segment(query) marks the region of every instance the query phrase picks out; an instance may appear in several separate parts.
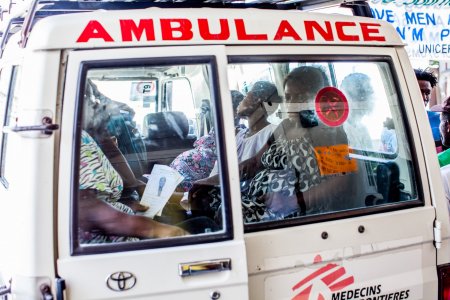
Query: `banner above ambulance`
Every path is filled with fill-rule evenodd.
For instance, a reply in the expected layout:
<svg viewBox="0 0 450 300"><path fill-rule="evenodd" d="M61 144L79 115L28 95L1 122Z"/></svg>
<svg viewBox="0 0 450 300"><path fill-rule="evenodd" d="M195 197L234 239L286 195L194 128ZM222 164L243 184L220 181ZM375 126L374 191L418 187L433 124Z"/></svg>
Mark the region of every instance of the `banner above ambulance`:
<svg viewBox="0 0 450 300"><path fill-rule="evenodd" d="M370 4L374 17L378 19L385 20L393 25L401 39L407 44L406 48L408 55L411 59L441 59L448 60L450 53L450 14L449 1L426 0L422 1L385 1L373 0Z"/></svg>

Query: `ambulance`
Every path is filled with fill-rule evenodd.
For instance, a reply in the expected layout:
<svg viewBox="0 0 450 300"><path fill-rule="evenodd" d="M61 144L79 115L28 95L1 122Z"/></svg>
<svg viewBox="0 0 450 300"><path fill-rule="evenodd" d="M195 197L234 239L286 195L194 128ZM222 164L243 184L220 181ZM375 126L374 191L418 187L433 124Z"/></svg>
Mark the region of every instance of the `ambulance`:
<svg viewBox="0 0 450 300"><path fill-rule="evenodd" d="M0 69L0 299L116 299L389 300L450 299L450 225L448 204L442 182L433 139L415 76L401 39L389 23L362 16L303 11L302 2L182 1L34 1L27 12L11 20L2 35ZM265 151L249 170L257 174L246 182L241 147L261 131L253 132L254 115L235 112L251 101L263 114L260 120L269 133L252 158ZM193 188L216 168L215 183L201 195L205 210L192 208ZM275 138L294 115L299 120L291 130L301 144ZM370 12L365 2L341 3L339 8ZM156 228L146 235L131 227L137 219ZM263 147L278 141L290 146L273 153ZM258 85L275 87L267 97L257 96ZM306 69L322 74L319 81L305 75L292 75ZM141 186L128 185L122 166ZM295 77L302 83L294 93L289 88ZM113 156L101 142L108 140ZM113 209L118 219L105 217ZM129 223L120 221L125 214ZM261 192L255 197L249 190Z"/></svg>

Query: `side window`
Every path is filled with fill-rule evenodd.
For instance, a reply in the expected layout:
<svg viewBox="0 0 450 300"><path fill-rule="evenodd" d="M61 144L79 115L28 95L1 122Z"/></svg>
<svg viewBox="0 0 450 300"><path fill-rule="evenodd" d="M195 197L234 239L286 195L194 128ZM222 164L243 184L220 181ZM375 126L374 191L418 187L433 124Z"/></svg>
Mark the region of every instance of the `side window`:
<svg viewBox="0 0 450 300"><path fill-rule="evenodd" d="M163 102L165 106L162 111L180 111L184 112L188 120L189 124L189 134L198 134L197 130L199 121L196 117L197 115L195 109L194 97L193 93L189 79L185 77L179 78L172 78L168 81L164 83L166 92Z"/></svg>
<svg viewBox="0 0 450 300"><path fill-rule="evenodd" d="M0 115L2 123L2 128L12 125L12 116L16 113L18 102L17 96L15 92L18 85L18 80L20 71L20 67L14 66L10 72L3 72L8 70L2 70L2 76L0 80ZM6 158L8 147L8 133L2 131L0 141L0 180L2 184L6 187L8 187L7 174L7 169L6 167L7 163Z"/></svg>
<svg viewBox="0 0 450 300"><path fill-rule="evenodd" d="M214 127L201 134L191 128L190 118L194 121L200 118L200 112L205 98L214 99L212 89L215 71L209 57L195 63L163 64L134 65L119 67L113 62L108 65L84 65L80 99L81 131L79 135L78 169L76 171L77 200L78 210L74 228L76 239L73 252L89 253L92 244L104 249L105 245L114 245L113 251L165 245L188 244L231 238L229 216L225 217L226 206L220 200L226 191L222 186L220 177L206 193L210 201L196 204L188 201L189 193L195 193L194 182L208 177L217 161L217 133ZM170 105L162 106L163 110L157 110L162 102L167 80L171 82ZM138 81L144 83L149 90L136 89ZM180 73L186 74L186 78L175 78ZM210 101L213 108L215 102Z"/></svg>
<svg viewBox="0 0 450 300"><path fill-rule="evenodd" d="M230 85L240 87L240 91L246 94L243 101L248 109L239 117L247 123L248 131L243 137L236 135L236 143L247 156L239 157L242 208L247 231L251 231L343 217L390 209L399 209L420 204L414 166L398 93L390 68L389 60L383 61L301 61L248 63L252 59L235 57L230 60L229 71L234 75L229 77ZM271 77L263 76L259 77L248 71L269 64ZM271 111L278 110L279 122L272 122ZM252 78L252 81L245 81L245 88L243 78Z"/></svg>

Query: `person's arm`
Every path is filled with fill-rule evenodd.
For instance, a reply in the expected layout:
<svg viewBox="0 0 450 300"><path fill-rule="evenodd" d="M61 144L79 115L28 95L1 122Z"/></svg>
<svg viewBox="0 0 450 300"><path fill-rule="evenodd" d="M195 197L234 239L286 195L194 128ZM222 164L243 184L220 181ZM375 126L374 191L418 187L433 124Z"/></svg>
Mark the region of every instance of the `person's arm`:
<svg viewBox="0 0 450 300"><path fill-rule="evenodd" d="M125 157L122 153L118 146L114 141L112 137L107 137L99 142L99 146L114 168L119 174L123 180L124 188L138 188L143 186L145 189L145 183L137 179L136 178L132 170Z"/></svg>
<svg viewBox="0 0 450 300"><path fill-rule="evenodd" d="M90 189L86 190L80 190L79 205L79 214L78 218L80 227L84 230L99 230L108 235L126 236L144 238L158 238L184 235L189 234L181 228L160 223L153 220L147 217L127 214L112 207L97 197L97 191Z"/></svg>

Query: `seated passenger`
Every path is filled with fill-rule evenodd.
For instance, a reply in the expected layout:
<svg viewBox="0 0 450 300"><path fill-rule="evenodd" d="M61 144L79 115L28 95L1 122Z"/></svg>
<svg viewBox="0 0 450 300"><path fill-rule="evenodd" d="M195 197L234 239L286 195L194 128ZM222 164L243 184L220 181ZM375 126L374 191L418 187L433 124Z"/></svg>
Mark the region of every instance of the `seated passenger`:
<svg viewBox="0 0 450 300"><path fill-rule="evenodd" d="M94 133L99 141L108 141L109 150L113 149L119 158L121 154L119 149L115 148L110 136L104 130L108 114L100 112L106 108L97 104L96 98L87 96L84 102L83 109L83 119L80 149L79 201L79 237L80 243L95 243L127 241L132 241L138 238L147 238L177 236L188 234L181 228L160 223L144 216L136 216L130 207L120 202L124 187L124 181L121 175L126 174L128 182L136 185L140 184L129 169L125 161L121 164L116 164L118 171L114 168L102 150L94 139L88 132ZM141 207L138 201L132 201L139 210L144 210L148 207ZM144 192L141 187L140 192Z"/></svg>
<svg viewBox="0 0 450 300"><path fill-rule="evenodd" d="M381 145L380 148L381 151L389 153L396 153L397 149L397 139L395 131L395 126L393 120L393 119L388 117L383 123L383 127L380 140Z"/></svg>
<svg viewBox="0 0 450 300"><path fill-rule="evenodd" d="M237 107L236 113L238 118L246 120L248 124L248 127L242 128L238 128L236 136L237 152L239 162L243 161L255 155L267 142L269 138L277 126L267 121L268 115L265 105L274 106L281 102L281 98L278 94L277 88L273 83L266 81L258 81L253 84L251 89ZM211 176L218 174L217 161L210 175Z"/></svg>
<svg viewBox="0 0 450 300"><path fill-rule="evenodd" d="M181 228L160 223L146 217L134 215L133 211L127 206L119 202L123 188L123 182L120 176L110 163L97 144L93 139L86 131L82 131L80 150L79 213L79 237L80 243L100 243L111 242L132 241L142 238L149 238L177 236L189 234Z"/></svg>
<svg viewBox="0 0 450 300"><path fill-rule="evenodd" d="M277 128L269 140L256 155L240 163L240 180L252 179L248 191L242 194L242 205L244 222L247 223L293 217L302 215L327 211L330 204L330 197L342 191L342 177L340 173L325 169L321 157L320 149L330 146L344 145L348 150L346 134L341 127L328 127L318 122L306 127L302 126L301 115L296 107L300 103L311 103L318 91L328 85L328 79L321 69L309 66L302 66L291 71L287 76L284 83L288 119L284 120ZM211 186L217 185L217 175L207 181L198 181L189 193L189 201L194 209L206 202L205 198L211 196L208 200L212 210L220 205L220 191L215 193L205 191L211 190ZM317 186L325 180L328 184Z"/></svg>
<svg viewBox="0 0 450 300"><path fill-rule="evenodd" d="M125 202L135 211L144 211L149 208L143 205L137 201L144 191L146 184L142 181L137 179L136 176L122 152L119 148L117 137L111 135L107 128L110 123L111 116L118 113L121 110L127 110L134 115L134 111L124 103L119 103L112 100L100 93L95 85L92 81L88 81L87 86L84 113L86 118L90 118L90 122L85 124L87 126L84 128L99 146L117 172L119 173L124 182L124 190L122 193L121 201Z"/></svg>
<svg viewBox="0 0 450 300"><path fill-rule="evenodd" d="M351 147L359 149L369 150L373 149L372 141L368 130L363 121L364 117L368 115L372 112L374 105L374 92L369 75L361 73L351 73L344 78L341 84L341 88L348 100L350 108L351 108L348 119L344 124L344 128L348 138L349 144Z"/></svg>
<svg viewBox="0 0 450 300"><path fill-rule="evenodd" d="M216 149L214 128L210 132L210 133L198 139L194 144L194 149L189 150L182 153L175 158L170 165L170 167L179 172L184 178L180 185L181 191L185 192L189 191L195 181L209 176L213 168L217 158ZM231 91L233 108L234 112L243 98L243 95L237 91Z"/></svg>
<svg viewBox="0 0 450 300"><path fill-rule="evenodd" d="M431 111L435 112L440 113L440 120L439 127L441 142L443 146L446 150L438 154L438 159L440 167L443 167L450 164L450 105L450 95L443 100L441 104L438 104L431 107Z"/></svg>
<svg viewBox="0 0 450 300"><path fill-rule="evenodd" d="M95 99L97 106L97 111L99 115L103 116L105 123L100 130L102 130L102 137L108 142L107 135L114 138L116 146L124 158L127 157L126 161L130 168L136 178L140 178L143 174L145 170L146 160L146 151L143 139L133 120L135 113L133 109L124 103L112 100L104 95L91 80L88 80L88 87L86 96ZM122 163L121 159L116 163L110 153L114 156L115 152L113 148L111 151L106 151L101 143L100 147L114 166ZM95 134L91 134L98 143L100 142ZM123 194L131 194L132 190L126 190Z"/></svg>

